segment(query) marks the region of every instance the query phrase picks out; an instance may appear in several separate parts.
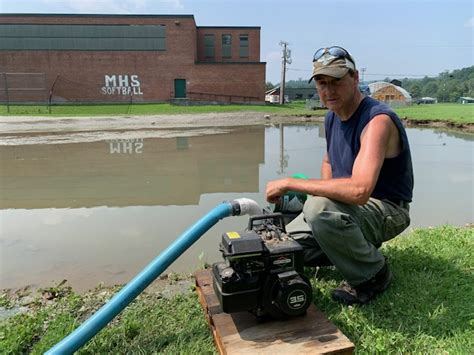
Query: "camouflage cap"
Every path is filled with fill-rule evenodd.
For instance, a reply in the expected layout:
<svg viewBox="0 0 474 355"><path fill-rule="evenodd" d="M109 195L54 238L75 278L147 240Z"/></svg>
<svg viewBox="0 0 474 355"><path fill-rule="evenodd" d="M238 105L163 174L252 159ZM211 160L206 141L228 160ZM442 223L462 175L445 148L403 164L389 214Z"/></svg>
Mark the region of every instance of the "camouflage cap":
<svg viewBox="0 0 474 355"><path fill-rule="evenodd" d="M347 58L335 58L329 55L329 56L324 55L319 59L313 62L313 68L312 75L308 82L310 82L318 75L325 75L337 78L342 78L347 74L350 69L354 71L356 70L354 63Z"/></svg>

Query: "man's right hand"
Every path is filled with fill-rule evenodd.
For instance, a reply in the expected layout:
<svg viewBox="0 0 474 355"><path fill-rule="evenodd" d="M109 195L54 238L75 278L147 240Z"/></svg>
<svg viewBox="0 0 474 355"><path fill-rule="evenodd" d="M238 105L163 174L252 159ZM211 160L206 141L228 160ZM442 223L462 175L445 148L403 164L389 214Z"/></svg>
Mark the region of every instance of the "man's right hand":
<svg viewBox="0 0 474 355"><path fill-rule="evenodd" d="M281 179L277 180L274 180L267 183L266 192L266 200L270 203L277 203L280 199L287 191L287 179Z"/></svg>

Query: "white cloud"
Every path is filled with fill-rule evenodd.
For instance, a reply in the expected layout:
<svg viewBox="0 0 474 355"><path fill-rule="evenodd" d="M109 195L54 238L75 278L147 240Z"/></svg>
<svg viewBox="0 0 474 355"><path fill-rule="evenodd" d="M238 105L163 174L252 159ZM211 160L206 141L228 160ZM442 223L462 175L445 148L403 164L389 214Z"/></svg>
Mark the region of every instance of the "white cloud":
<svg viewBox="0 0 474 355"><path fill-rule="evenodd" d="M466 27L470 28L474 27L474 17L472 17L467 21L465 22L464 27Z"/></svg>

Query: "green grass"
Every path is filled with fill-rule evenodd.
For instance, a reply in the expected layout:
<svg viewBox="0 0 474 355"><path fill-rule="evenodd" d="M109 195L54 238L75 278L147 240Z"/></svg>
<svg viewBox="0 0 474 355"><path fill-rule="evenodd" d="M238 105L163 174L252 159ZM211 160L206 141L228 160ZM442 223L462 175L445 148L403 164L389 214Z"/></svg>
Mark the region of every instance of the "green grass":
<svg viewBox="0 0 474 355"><path fill-rule="evenodd" d="M474 236L473 229L443 226L432 229L421 229L395 239L383 247L394 275L394 281L388 290L369 305L352 307L341 306L330 299L330 290L342 280L340 274L331 268L307 269L312 278L315 304L340 328L356 346L356 354L388 353L405 354L474 354ZM170 299L152 293L142 295L78 352L84 354L107 353L163 353L167 354L216 353L212 338L200 305L195 294L178 295ZM114 293L99 290L83 296L78 296L70 291L59 293L57 301L47 305L39 301L33 311L27 314L18 315L0 323L0 352L7 354L28 353L39 354L50 348L84 320L88 315Z"/></svg>
<svg viewBox="0 0 474 355"><path fill-rule="evenodd" d="M81 349L77 354L134 353L148 354L157 352L170 354L205 353L216 353L210 332L201 307L195 294L190 294L180 294L170 299L163 298L158 294L141 295L104 329ZM80 297L69 289L58 299L53 304L40 307L32 313L18 315L0 324L0 354L18 354L22 353L41 354L52 347L66 336L113 294L108 292L105 298L102 290Z"/></svg>
<svg viewBox="0 0 474 355"><path fill-rule="evenodd" d="M179 106L167 104L135 104L130 106L125 104L105 105L64 105L52 106L50 115L46 106L11 105L9 114L5 105L0 105L0 115L25 115L42 116L46 115L57 116L90 116L113 115L157 115L190 114L217 112L259 112L280 115L293 115L300 116L304 115L319 116L324 116L327 110L310 110L306 108L304 102L294 102L283 106L277 105L214 105L192 106ZM474 105L468 105L445 103L426 105L414 105L394 109L400 117L412 120L445 121L462 124L474 124Z"/></svg>
<svg viewBox="0 0 474 355"><path fill-rule="evenodd" d="M383 247L383 253L388 257L390 267L394 275L394 281L389 289L371 304L361 307L347 307L338 305L330 300L330 291L341 279L336 271L328 269L320 269L313 287L315 291L314 299L316 304L355 344L357 353L369 353L470 354L474 353L474 277L474 234L472 228L458 228L446 226L433 229L416 230L407 236L400 236Z"/></svg>
<svg viewBox="0 0 474 355"><path fill-rule="evenodd" d="M158 115L185 114L231 112L259 112L286 115L302 115L316 112L319 116L324 116L326 110L310 111L305 108L305 103L293 103L282 106L278 105L213 105L191 106L180 106L163 103L161 104L135 104L130 106L125 104L105 105L60 105L51 107L51 116L90 116L113 115ZM24 105L11 105L9 114L5 105L0 105L0 115L50 115L46 106L40 106L34 105L30 106Z"/></svg>
<svg viewBox="0 0 474 355"><path fill-rule="evenodd" d="M438 103L440 104L429 104L415 105L397 108L395 110L398 115L402 118L408 117L406 118L413 120L423 120L444 121L448 121L456 123L474 123L474 104Z"/></svg>

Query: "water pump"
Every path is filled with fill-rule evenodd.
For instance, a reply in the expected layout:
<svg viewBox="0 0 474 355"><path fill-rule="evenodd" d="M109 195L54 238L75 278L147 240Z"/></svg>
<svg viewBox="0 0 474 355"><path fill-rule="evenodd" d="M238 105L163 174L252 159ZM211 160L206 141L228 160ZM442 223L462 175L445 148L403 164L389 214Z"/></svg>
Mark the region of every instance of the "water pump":
<svg viewBox="0 0 474 355"><path fill-rule="evenodd" d="M286 232L282 213L272 213L250 217L248 227L244 232L228 232L223 234L220 248L225 262L213 263L212 270L214 291L218 298L224 312L229 313L244 311L251 311L258 319L262 320L269 317L279 319L305 314L312 301L312 289L309 280L303 273L303 250L299 243L292 239Z"/></svg>

